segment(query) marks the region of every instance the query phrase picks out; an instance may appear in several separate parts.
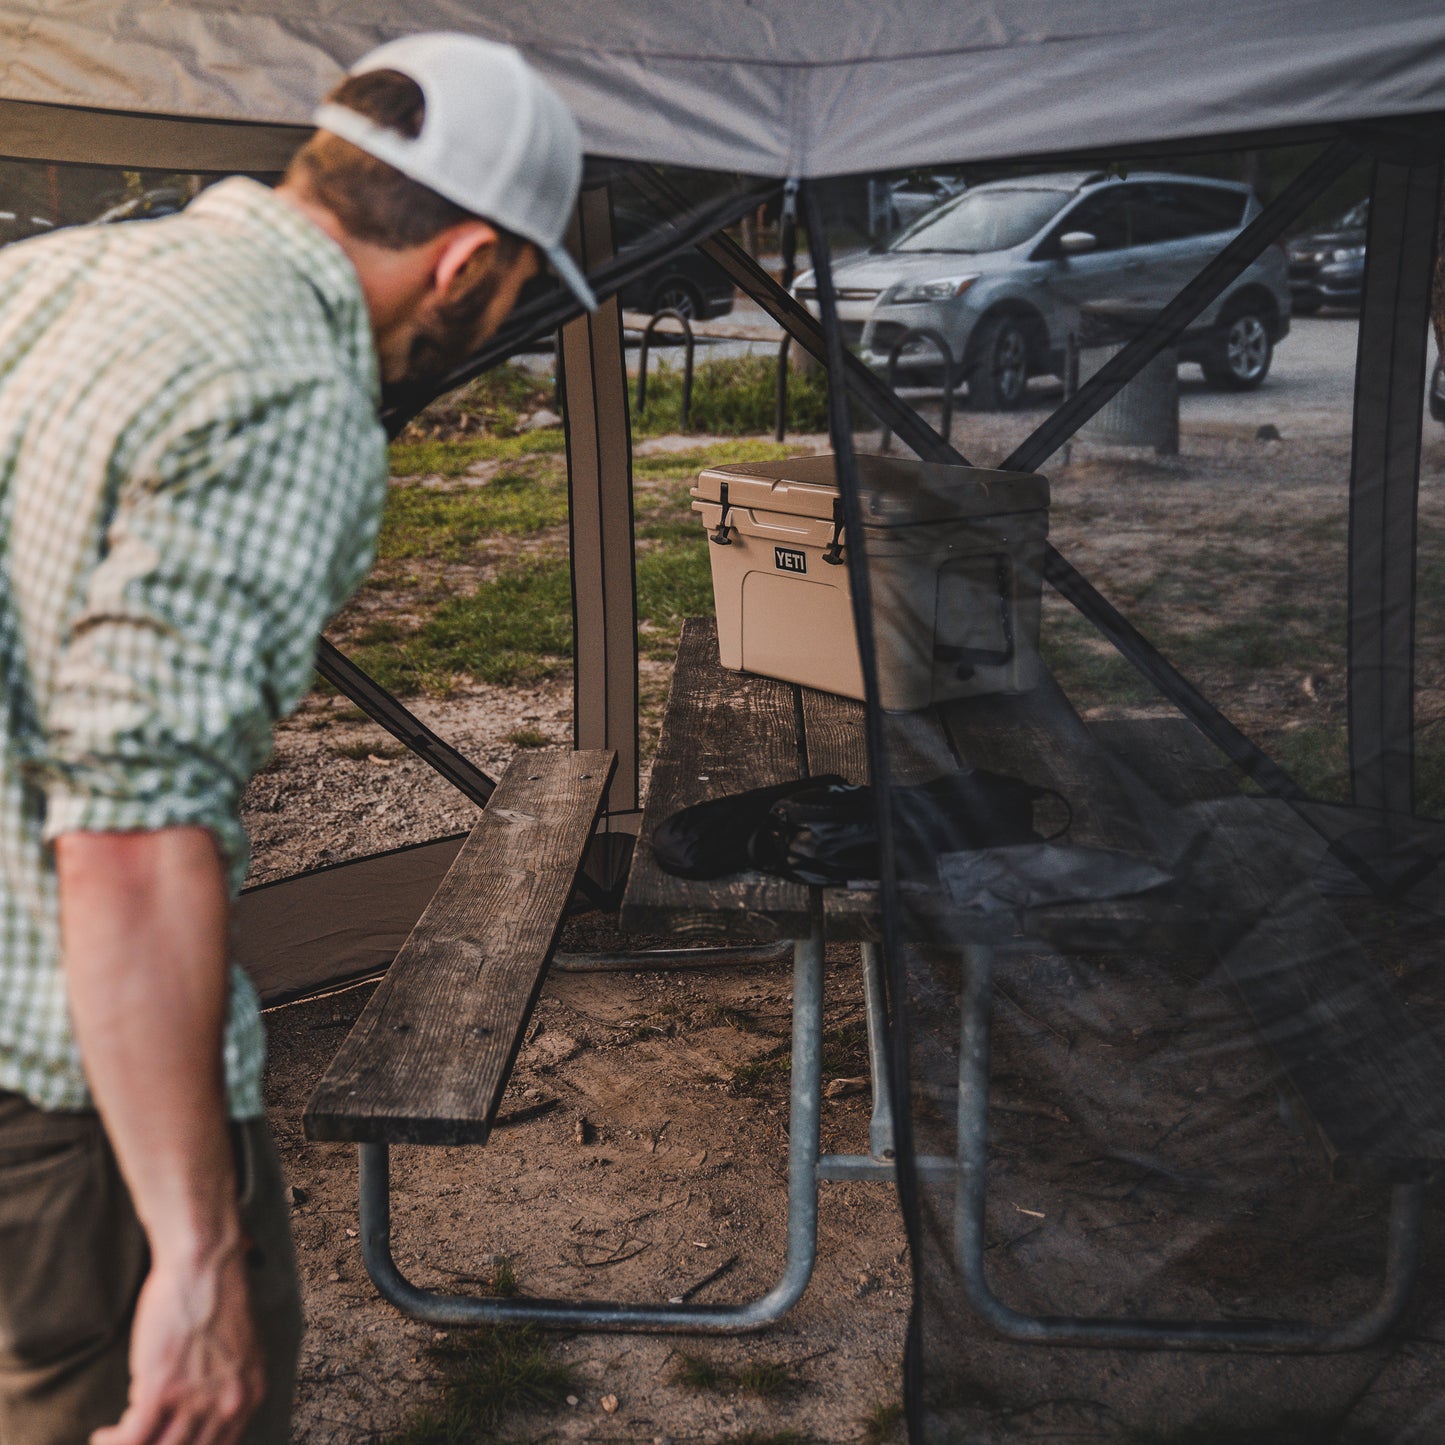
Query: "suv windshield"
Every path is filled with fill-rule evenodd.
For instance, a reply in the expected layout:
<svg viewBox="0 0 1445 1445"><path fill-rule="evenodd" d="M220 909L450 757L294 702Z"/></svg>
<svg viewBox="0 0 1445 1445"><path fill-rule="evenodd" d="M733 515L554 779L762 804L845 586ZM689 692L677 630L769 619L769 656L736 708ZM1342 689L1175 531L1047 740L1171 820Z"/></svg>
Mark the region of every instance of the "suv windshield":
<svg viewBox="0 0 1445 1445"><path fill-rule="evenodd" d="M887 248L892 252L936 252L981 253L1011 248L1030 238L1071 198L1072 192L1050 189L1008 189L970 191L938 210L929 213L902 234Z"/></svg>

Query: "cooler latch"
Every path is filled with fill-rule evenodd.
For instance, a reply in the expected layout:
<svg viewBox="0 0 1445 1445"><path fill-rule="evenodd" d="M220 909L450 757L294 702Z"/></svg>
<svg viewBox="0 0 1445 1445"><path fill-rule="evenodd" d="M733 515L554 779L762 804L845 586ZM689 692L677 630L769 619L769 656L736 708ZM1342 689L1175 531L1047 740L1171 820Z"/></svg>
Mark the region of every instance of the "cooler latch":
<svg viewBox="0 0 1445 1445"><path fill-rule="evenodd" d="M844 523L840 498L835 498L833 504L833 536L824 549L822 560L831 565L842 565L844 561L843 552L843 539Z"/></svg>
<svg viewBox="0 0 1445 1445"><path fill-rule="evenodd" d="M708 537L713 544L724 546L733 544L730 533L732 529L729 519L730 508L727 483L723 482L720 486L721 511L718 523Z"/></svg>

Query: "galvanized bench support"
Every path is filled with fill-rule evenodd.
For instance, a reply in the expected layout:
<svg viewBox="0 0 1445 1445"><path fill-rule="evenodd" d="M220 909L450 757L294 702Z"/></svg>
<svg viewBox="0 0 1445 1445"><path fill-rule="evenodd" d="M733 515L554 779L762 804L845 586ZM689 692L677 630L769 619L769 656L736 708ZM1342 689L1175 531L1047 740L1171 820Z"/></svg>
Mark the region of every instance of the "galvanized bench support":
<svg viewBox="0 0 1445 1445"><path fill-rule="evenodd" d="M987 1280L984 1261L993 948L965 945L958 1107L958 1180L955 1221L955 1246L958 1265L969 1304L989 1326L1007 1338L1023 1342L1089 1346L1191 1350L1246 1350L1299 1353L1340 1352L1364 1348L1380 1340L1404 1310L1418 1261L1425 1184L1415 1181L1396 1183L1392 1193L1383 1287L1374 1305L1352 1319L1333 1325L1277 1320L1243 1322L1160 1318L1035 1316L1017 1311L996 1297Z"/></svg>
<svg viewBox="0 0 1445 1445"><path fill-rule="evenodd" d="M817 1195L820 1129L823 951L821 929L815 928L810 939L795 944L786 1262L780 1279L768 1293L746 1304L633 1303L535 1298L495 1298L453 1295L417 1286L401 1273L392 1253L388 1145L369 1142L360 1146L360 1228L364 1263L380 1294L408 1314L437 1325L528 1323L593 1330L666 1330L733 1334L760 1328L778 1320L801 1297L811 1277L816 1255Z"/></svg>

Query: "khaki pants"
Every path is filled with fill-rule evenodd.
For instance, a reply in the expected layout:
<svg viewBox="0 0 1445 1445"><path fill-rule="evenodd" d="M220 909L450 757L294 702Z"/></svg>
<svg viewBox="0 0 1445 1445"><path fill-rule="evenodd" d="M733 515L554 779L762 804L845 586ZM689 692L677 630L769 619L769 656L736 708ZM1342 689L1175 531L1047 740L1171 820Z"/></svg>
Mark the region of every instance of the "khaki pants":
<svg viewBox="0 0 1445 1445"><path fill-rule="evenodd" d="M84 1445L92 1429L117 1422L127 1403L130 1318L148 1267L147 1248L127 1190L96 1114L45 1113L13 1093L0 1091L0 1445ZM289 1219L278 1161L264 1119L233 1125L243 1226L257 1245L248 1258L252 1300L266 1361L268 1396L244 1437L248 1445L286 1445L302 1326Z"/></svg>

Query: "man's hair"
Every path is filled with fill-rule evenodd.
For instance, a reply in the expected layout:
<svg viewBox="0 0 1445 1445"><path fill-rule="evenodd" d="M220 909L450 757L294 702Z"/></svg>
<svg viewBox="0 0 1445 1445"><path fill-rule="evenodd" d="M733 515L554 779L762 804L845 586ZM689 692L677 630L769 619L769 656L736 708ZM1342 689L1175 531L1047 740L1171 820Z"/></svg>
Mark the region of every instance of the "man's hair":
<svg viewBox="0 0 1445 1445"><path fill-rule="evenodd" d="M429 241L447 228L476 216L354 145L320 129L296 153L287 172L287 181L297 184L333 214L352 237L398 251ZM346 78L326 99L357 112L409 139L420 134L425 114L425 97L415 81L397 71L377 70ZM504 265L530 243L488 221L499 234L494 257Z"/></svg>

